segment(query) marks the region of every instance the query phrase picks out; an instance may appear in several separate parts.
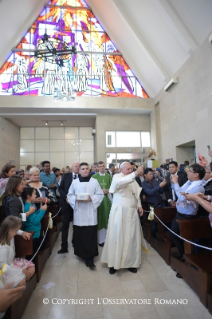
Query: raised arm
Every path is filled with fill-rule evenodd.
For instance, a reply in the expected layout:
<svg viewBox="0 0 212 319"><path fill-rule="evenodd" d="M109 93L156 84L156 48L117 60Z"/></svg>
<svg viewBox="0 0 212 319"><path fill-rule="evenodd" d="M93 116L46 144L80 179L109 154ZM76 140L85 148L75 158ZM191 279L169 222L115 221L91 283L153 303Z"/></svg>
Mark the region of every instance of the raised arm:
<svg viewBox="0 0 212 319"><path fill-rule="evenodd" d="M195 201L201 205L205 210L211 214L212 214L212 207L211 202L207 202L209 201L203 199L196 194L186 194L185 197L188 201Z"/></svg>
<svg viewBox="0 0 212 319"><path fill-rule="evenodd" d="M135 179L135 172L132 173L127 175L126 175L121 178L114 180L115 183L116 181L116 188L120 188L118 189L124 188L129 184L133 182ZM111 184L112 186L113 182L112 180L112 184Z"/></svg>
<svg viewBox="0 0 212 319"><path fill-rule="evenodd" d="M28 217L29 220L31 224L35 225L35 226L39 225L41 220L45 214L46 210L42 209L39 209L36 214L33 214ZM45 204L44 206L47 208Z"/></svg>

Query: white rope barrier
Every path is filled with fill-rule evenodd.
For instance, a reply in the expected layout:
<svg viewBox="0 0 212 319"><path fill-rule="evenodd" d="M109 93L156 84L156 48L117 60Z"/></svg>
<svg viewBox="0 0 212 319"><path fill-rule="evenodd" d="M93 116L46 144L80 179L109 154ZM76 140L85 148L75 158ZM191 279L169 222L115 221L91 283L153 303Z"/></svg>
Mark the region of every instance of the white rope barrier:
<svg viewBox="0 0 212 319"><path fill-rule="evenodd" d="M56 217L59 213L61 209L62 208L60 208L56 215L52 216L52 219Z"/></svg>
<svg viewBox="0 0 212 319"><path fill-rule="evenodd" d="M27 268L28 265L31 261L32 263L32 261L35 257L39 251L39 250L43 243L46 237L48 229L49 229L49 223L48 225L44 235L40 245L39 246L39 247L36 252L33 256L29 261L25 267L23 269ZM62 208L60 208L56 215L55 215L51 217L52 219L56 217L59 213L61 209Z"/></svg>
<svg viewBox="0 0 212 319"><path fill-rule="evenodd" d="M212 248L200 245L196 243L190 241L182 237L174 232L162 222L158 216L154 213L154 217L155 215L156 217L161 223L164 227L165 227L172 233L176 236L184 241L188 242L189 243L198 247L212 251ZM145 211L143 212L151 212L149 211L143 210Z"/></svg>

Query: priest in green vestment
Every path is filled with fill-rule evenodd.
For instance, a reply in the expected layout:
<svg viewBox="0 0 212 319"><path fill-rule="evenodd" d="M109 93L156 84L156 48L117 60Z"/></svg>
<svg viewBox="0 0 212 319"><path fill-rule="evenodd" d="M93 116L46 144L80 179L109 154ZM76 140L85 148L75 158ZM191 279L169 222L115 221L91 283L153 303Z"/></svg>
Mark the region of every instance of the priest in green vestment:
<svg viewBox="0 0 212 319"><path fill-rule="evenodd" d="M111 175L106 172L105 171L105 166L104 162L100 161L98 164L99 172L93 175L92 177L96 179L99 182L100 186L104 193L104 198L97 210L98 224L98 242L100 246L103 246L106 238L108 224L109 216L112 204L108 196L109 189L112 181L112 179Z"/></svg>

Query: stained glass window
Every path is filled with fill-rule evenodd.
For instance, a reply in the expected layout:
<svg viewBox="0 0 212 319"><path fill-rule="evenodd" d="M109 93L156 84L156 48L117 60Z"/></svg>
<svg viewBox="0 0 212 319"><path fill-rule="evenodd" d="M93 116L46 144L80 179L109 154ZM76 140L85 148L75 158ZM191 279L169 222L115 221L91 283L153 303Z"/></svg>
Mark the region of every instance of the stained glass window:
<svg viewBox="0 0 212 319"><path fill-rule="evenodd" d="M57 95L58 90L61 92L67 92L71 90L76 90L78 96L99 97L137 97L148 98L147 94L122 56L84 0L50 0L37 19L0 69L0 95L22 95L53 96ZM48 44L57 51L76 47L76 53L66 54L61 53L59 63L52 54L44 58L39 55L35 52L48 50L46 44L43 40L47 34Z"/></svg>

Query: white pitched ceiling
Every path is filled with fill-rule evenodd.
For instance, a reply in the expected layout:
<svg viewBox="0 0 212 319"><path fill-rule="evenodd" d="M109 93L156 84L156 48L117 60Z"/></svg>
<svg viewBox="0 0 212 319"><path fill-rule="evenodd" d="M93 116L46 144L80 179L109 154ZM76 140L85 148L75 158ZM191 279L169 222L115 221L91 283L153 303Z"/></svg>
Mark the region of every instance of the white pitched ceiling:
<svg viewBox="0 0 212 319"><path fill-rule="evenodd" d="M150 97L154 97L173 76L209 34L212 30L212 0L103 0L87 0L88 4L92 9L110 37L124 57L146 90ZM43 5L49 1L43 0L0 0L0 37L1 41L0 52L0 65L2 65L10 51L21 39L24 34L34 21L42 9Z"/></svg>

